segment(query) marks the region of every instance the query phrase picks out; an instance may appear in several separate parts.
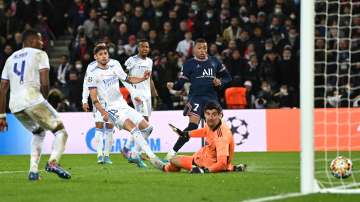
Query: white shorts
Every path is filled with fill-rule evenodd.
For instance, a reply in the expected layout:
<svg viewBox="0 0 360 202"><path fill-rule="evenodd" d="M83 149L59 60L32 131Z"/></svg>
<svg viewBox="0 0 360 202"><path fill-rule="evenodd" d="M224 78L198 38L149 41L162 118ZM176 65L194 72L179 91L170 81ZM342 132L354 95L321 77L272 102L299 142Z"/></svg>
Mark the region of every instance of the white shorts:
<svg viewBox="0 0 360 202"><path fill-rule="evenodd" d="M54 132L59 129L63 128L63 125L58 113L46 100L38 104L27 108L19 112L13 113L16 117L22 124L25 128L31 132L36 133L36 131L47 130Z"/></svg>
<svg viewBox="0 0 360 202"><path fill-rule="evenodd" d="M98 111L94 106L93 115L95 122L104 122L103 117L100 112L101 111Z"/></svg>
<svg viewBox="0 0 360 202"><path fill-rule="evenodd" d="M109 106L107 107L107 111L109 114L109 120L120 129L122 129L125 121L128 119L129 119L137 126L144 119L142 115L134 109L127 105L121 105L117 106Z"/></svg>
<svg viewBox="0 0 360 202"><path fill-rule="evenodd" d="M134 106L135 110L144 116L150 117L152 110L152 108L151 97L141 97L142 103L138 104L132 97L132 102Z"/></svg>

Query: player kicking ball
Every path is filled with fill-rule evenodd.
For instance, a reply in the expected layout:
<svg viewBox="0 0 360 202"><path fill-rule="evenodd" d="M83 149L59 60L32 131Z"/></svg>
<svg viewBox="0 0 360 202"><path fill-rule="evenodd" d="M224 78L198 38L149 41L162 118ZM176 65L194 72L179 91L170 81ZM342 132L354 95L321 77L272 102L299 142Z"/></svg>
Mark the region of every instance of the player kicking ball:
<svg viewBox="0 0 360 202"><path fill-rule="evenodd" d="M45 168L46 171L55 173L61 178L70 179L71 175L59 165L60 158L65 149L65 145L67 140L68 135L64 128L63 124L57 112L45 99L48 95L49 87L49 59L46 53L41 50L43 45L40 33L33 30L28 30L23 33L23 48L13 53L7 60L1 76L0 93L0 131L7 130L7 126L5 110L7 93L10 85L10 110L23 125L28 130L33 134L31 144L30 168L28 178L32 182L40 179L38 168L44 139L46 130L51 131L55 136L51 154Z"/></svg>
<svg viewBox="0 0 360 202"><path fill-rule="evenodd" d="M95 121L95 136L97 155L97 164L112 164L112 161L110 159L110 154L113 142L114 126L111 122L104 122L103 118L100 112L94 107L93 110L93 114ZM83 85L82 100L82 107L85 112L89 111L88 99L89 97L89 88L88 90L86 75L91 71L97 67L97 61L93 61L88 65L84 79ZM107 65L115 65L119 66L119 62L110 58ZM106 46L105 42L98 42L95 46L101 45ZM99 99L100 104L105 104L103 100Z"/></svg>
<svg viewBox="0 0 360 202"><path fill-rule="evenodd" d="M151 76L147 70L142 77L133 77L126 74L120 65L108 65L109 55L107 46L99 45L94 48L94 57L97 62L97 67L89 72L87 75L87 84L89 88L91 100L96 108L102 115L104 122L111 121L117 128L129 131L134 138L135 143L140 145L141 149L147 154L150 159L150 162L157 168L161 169L164 165L160 159L151 151L150 147L144 139L143 135L149 136L153 129L149 124L142 116L142 115L128 105L119 91L119 78L122 82L126 82L134 84L142 82L146 80ZM126 154L129 160L131 154ZM137 156L138 161L141 162L141 158ZM103 103L100 103L99 99L103 100Z"/></svg>
<svg viewBox="0 0 360 202"><path fill-rule="evenodd" d="M208 102L204 107L204 114L206 122L205 127L200 129L189 131L182 131L172 126L173 130L181 137L192 138L199 138L204 137L207 144L194 154L191 156L175 156L170 159L170 163L163 167L163 171L168 172L178 172L182 169L188 170L191 173L211 173L222 172L245 171L247 165L241 164L235 166L231 163L234 153L234 139L230 129L226 124L226 123L221 120L223 115L222 110L220 105L214 102Z"/></svg>

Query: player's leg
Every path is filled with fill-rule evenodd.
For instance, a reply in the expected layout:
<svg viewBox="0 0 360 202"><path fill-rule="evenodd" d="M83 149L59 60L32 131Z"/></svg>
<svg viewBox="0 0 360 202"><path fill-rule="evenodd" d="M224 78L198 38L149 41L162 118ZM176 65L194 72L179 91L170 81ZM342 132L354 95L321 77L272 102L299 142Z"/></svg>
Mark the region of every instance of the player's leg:
<svg viewBox="0 0 360 202"><path fill-rule="evenodd" d="M55 136L53 143L52 151L49 159L45 169L49 172L54 172L60 177L66 179L70 179L71 177L70 173L69 173L61 167L59 166L60 158L64 151L68 135L64 128L63 124L58 114L54 108L46 101L32 107L26 109L25 112L36 122L43 128L51 131Z"/></svg>
<svg viewBox="0 0 360 202"><path fill-rule="evenodd" d="M97 154L97 162L98 164L102 164L104 160L103 150L104 144L104 122L95 122L95 139Z"/></svg>
<svg viewBox="0 0 360 202"><path fill-rule="evenodd" d="M203 105L201 100L200 99L192 98L186 105L184 111L184 115L187 115L189 118L189 122L188 126L183 130L185 131L189 131L197 129L199 124L202 112ZM172 149L167 153L166 159L168 160L175 156L176 154L185 143L189 141L189 139L184 137L179 137Z"/></svg>
<svg viewBox="0 0 360 202"><path fill-rule="evenodd" d="M45 132L37 123L32 120L30 116L28 116L24 111L13 114L16 116L16 117L22 124L26 129L32 132L33 136L32 135L31 147L30 166L28 179L33 181L36 180L40 179L39 173L38 171L38 167L40 160L43 143L45 136Z"/></svg>
<svg viewBox="0 0 360 202"><path fill-rule="evenodd" d="M103 118L101 114L98 110L94 109L94 113L93 113L95 121L95 138L97 154L97 162L98 164L102 164L104 161L104 156L103 152L104 144L104 123Z"/></svg>
<svg viewBox="0 0 360 202"><path fill-rule="evenodd" d="M131 134L134 138L135 143L140 145L141 149L147 154L150 159L150 162L157 168L162 169L164 165L160 160L152 151L150 147L147 143L143 136L141 130L136 126L140 126L141 129L147 129L150 131L151 126L148 123L145 119L143 119L142 115L129 106L126 106L120 110L116 110L117 114L109 113L110 120L112 120L117 127L122 128L130 132ZM141 160L140 158L137 159Z"/></svg>
<svg viewBox="0 0 360 202"><path fill-rule="evenodd" d="M150 98L142 97L142 103L138 103L133 99L134 106L136 111L143 115L143 118L148 122L149 122L149 118L151 111L151 96ZM145 129L140 128L144 138L146 139L147 141L152 131L152 127L148 129L144 128ZM140 145L136 144L134 144L134 149L133 151L141 155L142 151ZM133 144L134 143L134 139L132 138L130 139L133 141L129 142L129 144Z"/></svg>
<svg viewBox="0 0 360 202"><path fill-rule="evenodd" d="M167 172L177 172L181 170L182 169L191 170L192 166L193 158L192 156L174 156L174 157L170 159L170 163L169 163L164 167L164 171Z"/></svg>
<svg viewBox="0 0 360 202"><path fill-rule="evenodd" d="M105 135L104 133L105 139L104 157L104 163L107 164L112 164L112 161L110 159L110 153L112 148L113 138L114 129L114 125L110 123L106 123L105 126Z"/></svg>

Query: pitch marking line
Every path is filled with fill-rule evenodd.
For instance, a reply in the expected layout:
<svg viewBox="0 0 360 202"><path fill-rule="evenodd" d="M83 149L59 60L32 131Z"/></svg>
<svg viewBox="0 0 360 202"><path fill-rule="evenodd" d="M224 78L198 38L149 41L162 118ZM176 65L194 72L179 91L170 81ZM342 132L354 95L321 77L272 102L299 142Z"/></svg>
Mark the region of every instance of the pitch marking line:
<svg viewBox="0 0 360 202"><path fill-rule="evenodd" d="M8 174L21 173L30 172L28 171L0 171L0 174Z"/></svg>
<svg viewBox="0 0 360 202"><path fill-rule="evenodd" d="M272 196L265 197L252 199L242 201L245 202L262 202L278 200L289 198L303 196L303 195L307 195L308 194L296 193L290 193L286 194L283 194Z"/></svg>

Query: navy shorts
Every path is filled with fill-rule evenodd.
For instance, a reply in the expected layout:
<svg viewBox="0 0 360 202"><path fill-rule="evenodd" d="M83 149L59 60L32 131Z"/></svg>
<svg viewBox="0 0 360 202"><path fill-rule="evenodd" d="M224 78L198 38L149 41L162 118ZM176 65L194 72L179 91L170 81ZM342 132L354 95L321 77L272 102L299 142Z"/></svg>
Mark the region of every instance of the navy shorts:
<svg viewBox="0 0 360 202"><path fill-rule="evenodd" d="M184 116L190 116L192 115L197 116L201 118L204 118L204 111L203 111L206 104L210 101L214 102L219 103L217 99L217 98L210 97L204 96L192 96L194 97L190 97L189 100L185 106L183 113Z"/></svg>

